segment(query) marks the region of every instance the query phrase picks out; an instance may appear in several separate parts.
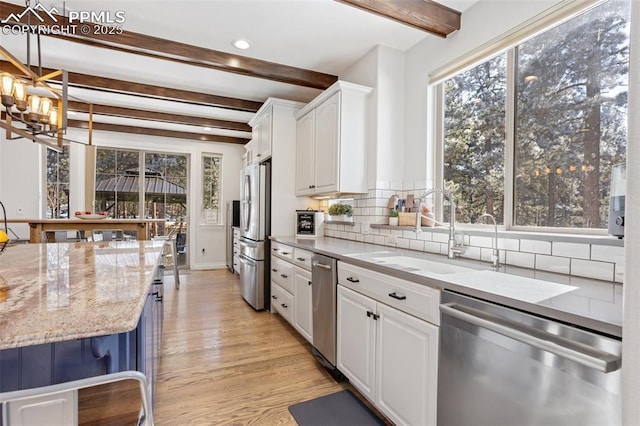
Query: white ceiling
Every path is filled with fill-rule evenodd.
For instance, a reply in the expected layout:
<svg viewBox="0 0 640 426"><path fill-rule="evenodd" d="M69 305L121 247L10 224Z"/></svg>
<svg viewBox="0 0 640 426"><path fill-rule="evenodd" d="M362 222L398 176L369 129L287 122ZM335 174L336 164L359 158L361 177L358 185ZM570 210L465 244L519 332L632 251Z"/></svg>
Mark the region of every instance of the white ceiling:
<svg viewBox="0 0 640 426"><path fill-rule="evenodd" d="M66 0L65 7L70 10L125 12L124 30L135 32L287 65L338 75L375 46L380 44L404 51L426 38L437 37L422 31L332 0L117 0L108 2L91 0ZM263 102L269 96L306 102L319 94L320 90L209 69L98 48L47 37L42 37L42 66L49 68L62 68L76 72ZM113 94L101 94L88 90L73 89L71 94L86 101L154 110L184 112L221 119L247 122L252 114ZM2 45L26 63L25 36L2 35ZM441 0L440 3L462 12L479 0ZM243 37L252 43L250 50L242 51L232 47L231 41ZM42 0L43 5L63 10L61 0ZM11 3L24 5L20 0L7 0ZM96 116L96 121L105 121Z"/></svg>

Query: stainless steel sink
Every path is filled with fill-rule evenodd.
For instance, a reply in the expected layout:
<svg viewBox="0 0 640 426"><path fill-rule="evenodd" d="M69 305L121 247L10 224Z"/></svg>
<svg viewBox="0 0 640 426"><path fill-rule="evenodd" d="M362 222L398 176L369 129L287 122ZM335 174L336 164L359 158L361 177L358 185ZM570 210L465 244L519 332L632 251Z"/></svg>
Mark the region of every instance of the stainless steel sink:
<svg viewBox="0 0 640 426"><path fill-rule="evenodd" d="M448 274L472 271L474 269L461 266L413 257L400 255L398 256L372 257L370 261L390 267L398 266L402 268L412 268L426 273L441 274Z"/></svg>

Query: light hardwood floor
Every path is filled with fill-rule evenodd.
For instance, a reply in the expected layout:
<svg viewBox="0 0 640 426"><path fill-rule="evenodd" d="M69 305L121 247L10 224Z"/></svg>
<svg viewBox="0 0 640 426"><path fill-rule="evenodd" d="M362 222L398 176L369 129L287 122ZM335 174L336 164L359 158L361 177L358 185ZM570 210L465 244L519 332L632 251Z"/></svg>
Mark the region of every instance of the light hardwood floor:
<svg viewBox="0 0 640 426"><path fill-rule="evenodd" d="M158 393L154 415L157 425L278 425L297 424L286 409L290 405L345 389L354 389L347 383L336 383L311 355L311 346L278 315L267 312L256 312L241 298L238 278L226 270L210 271L191 271L181 276L181 289L175 290L169 273L166 280L164 302L164 326L160 369L158 377Z"/></svg>

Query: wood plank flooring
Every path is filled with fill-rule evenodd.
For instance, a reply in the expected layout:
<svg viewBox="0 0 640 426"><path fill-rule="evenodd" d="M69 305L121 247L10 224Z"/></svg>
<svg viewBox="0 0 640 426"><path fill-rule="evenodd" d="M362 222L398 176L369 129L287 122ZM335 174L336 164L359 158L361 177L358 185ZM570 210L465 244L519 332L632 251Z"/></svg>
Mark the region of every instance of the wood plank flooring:
<svg viewBox="0 0 640 426"><path fill-rule="evenodd" d="M154 415L157 425L296 425L287 409L289 405L345 389L354 389L347 383L336 383L311 355L311 346L278 315L267 312L256 312L241 298L238 278L226 270L210 271L191 271L181 276L181 289L175 290L171 276L167 274L164 301L164 325L161 360L158 378L158 393Z"/></svg>

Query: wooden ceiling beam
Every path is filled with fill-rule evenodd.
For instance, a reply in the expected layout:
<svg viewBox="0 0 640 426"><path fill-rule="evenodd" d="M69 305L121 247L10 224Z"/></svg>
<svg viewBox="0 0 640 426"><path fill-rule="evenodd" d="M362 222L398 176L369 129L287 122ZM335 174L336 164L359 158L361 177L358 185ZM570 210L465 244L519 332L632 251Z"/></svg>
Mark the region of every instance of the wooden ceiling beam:
<svg viewBox="0 0 640 426"><path fill-rule="evenodd" d="M460 29L461 13L436 2L428 0L337 0L337 1L393 20L436 35L445 38L451 33Z"/></svg>
<svg viewBox="0 0 640 426"><path fill-rule="evenodd" d="M103 115L116 117L138 119L196 126L247 132L251 132L252 128L246 123L224 120L212 119L208 118L152 111L98 104L93 104L93 115ZM86 113L89 113L90 104L76 101L69 101L69 110Z"/></svg>
<svg viewBox="0 0 640 426"><path fill-rule="evenodd" d="M72 72L68 72L69 86L109 92L133 95L150 98L182 102L251 112L256 112L263 103L259 102L189 91L115 79ZM16 74L21 73L12 63L6 61L0 61L0 70ZM45 75L56 70L43 68L41 72ZM60 77L56 77L53 81L60 81Z"/></svg>
<svg viewBox="0 0 640 426"><path fill-rule="evenodd" d="M252 58L142 34L124 30L117 34L103 34L109 31L100 31L103 25L88 23L82 23L89 31L78 31L78 34L65 35L46 34L49 36L83 44L147 56L165 60L183 63L259 78L324 90L337 80L337 76ZM7 16L11 13L18 14L24 11L24 6L16 5L5 2L0 2L0 8L3 12L3 16ZM56 15L59 25L71 25L67 17ZM2 25L11 25L7 23Z"/></svg>
<svg viewBox="0 0 640 426"><path fill-rule="evenodd" d="M132 126L93 122L93 131L97 130L150 136L165 137L183 139L196 140L204 142L212 142L238 144L246 144L250 139L209 134L204 134L169 130ZM68 120L68 127L85 129L89 129L89 122L78 120Z"/></svg>

